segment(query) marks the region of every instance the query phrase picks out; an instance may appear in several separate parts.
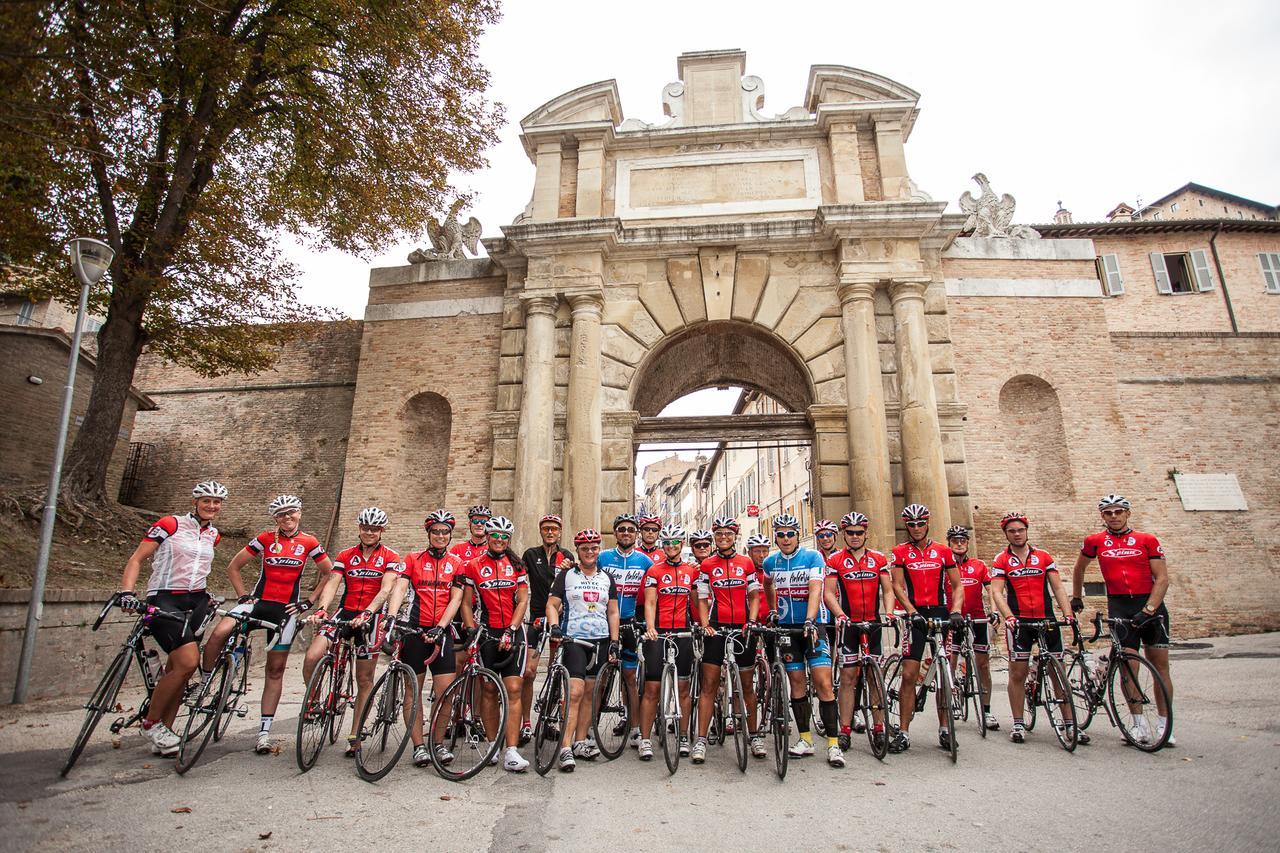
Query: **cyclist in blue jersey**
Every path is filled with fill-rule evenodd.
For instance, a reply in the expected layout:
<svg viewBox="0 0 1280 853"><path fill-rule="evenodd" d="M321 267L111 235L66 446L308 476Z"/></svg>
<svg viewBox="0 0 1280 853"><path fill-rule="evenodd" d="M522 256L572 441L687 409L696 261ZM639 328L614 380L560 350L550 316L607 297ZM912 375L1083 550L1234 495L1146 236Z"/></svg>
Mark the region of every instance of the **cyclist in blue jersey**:
<svg viewBox="0 0 1280 853"><path fill-rule="evenodd" d="M621 658L624 678L629 696L630 707L638 711L639 707L637 699L638 633L634 626L637 615L637 599L641 595L643 579L653 561L635 547L639 528L635 515L625 513L616 517L612 526L617 547L600 552L598 566L612 577L617 588L619 617L622 628L620 638L622 647ZM638 726L633 726L629 739L632 748L638 748L641 737ZM639 716L633 712L632 720Z"/></svg>
<svg viewBox="0 0 1280 853"><path fill-rule="evenodd" d="M789 751L794 758L813 755L814 751L810 730L810 701L806 691L805 666L809 667L812 683L819 700L819 711L828 742L827 757L830 766L840 768L845 766L843 754L838 744L839 712L833 689L831 652L825 628L830 616L823 603L825 575L825 563L820 553L812 549L799 547L799 521L791 514L785 513L775 517L773 524L778 549L764 560L765 590L774 619L780 627L797 629L799 633L782 655L790 684L791 707L800 737Z"/></svg>

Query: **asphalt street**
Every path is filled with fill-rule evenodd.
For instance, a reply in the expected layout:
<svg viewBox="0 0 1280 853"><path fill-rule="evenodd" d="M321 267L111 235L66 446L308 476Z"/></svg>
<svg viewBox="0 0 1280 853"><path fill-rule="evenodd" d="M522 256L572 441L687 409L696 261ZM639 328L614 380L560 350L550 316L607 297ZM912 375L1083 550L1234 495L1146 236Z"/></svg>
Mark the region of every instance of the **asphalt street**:
<svg viewBox="0 0 1280 853"><path fill-rule="evenodd" d="M404 759L380 784L363 783L338 750L327 751L310 773L299 773L292 754L301 679L294 664L275 726L280 754L253 755L256 707L183 778L173 773L171 762L152 756L135 730L115 744L104 724L67 780L57 775L82 716L74 701L0 708L0 844L3 850L306 850L385 845L454 851L627 850L1136 850L1276 850L1280 836L1280 717L1273 717L1280 688L1280 634L1202 640L1210 646L1174 653L1176 747L1150 756L1126 747L1101 713L1090 729L1095 742L1067 755L1041 725L1023 746L1008 742L1009 712L999 671L994 705L1003 729L982 741L971 726L961 726L957 766L933 745L931 716L918 718L912 750L878 763L857 738L844 770L832 770L821 757L795 761L781 784L765 761L753 761L742 775L733 764L732 747L714 748L701 768L684 762L671 778L660 760L642 764L631 751L615 762L580 763L575 774L513 775L494 767L468 783L450 783Z"/></svg>

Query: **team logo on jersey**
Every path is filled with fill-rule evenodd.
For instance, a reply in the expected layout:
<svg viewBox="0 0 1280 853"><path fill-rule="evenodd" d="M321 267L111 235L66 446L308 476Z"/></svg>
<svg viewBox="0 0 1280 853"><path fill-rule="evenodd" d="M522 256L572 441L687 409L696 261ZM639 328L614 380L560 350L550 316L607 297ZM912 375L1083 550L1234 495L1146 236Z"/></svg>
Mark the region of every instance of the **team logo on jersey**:
<svg viewBox="0 0 1280 853"><path fill-rule="evenodd" d="M350 561L350 566L357 566L361 564L361 559L359 555L353 555Z"/></svg>
<svg viewBox="0 0 1280 853"><path fill-rule="evenodd" d="M283 551L283 547L278 540L272 543L269 549L270 553L275 554L279 554Z"/></svg>
<svg viewBox="0 0 1280 853"><path fill-rule="evenodd" d="M378 556L374 562L375 567L382 567L385 561L383 556Z"/></svg>
<svg viewBox="0 0 1280 853"><path fill-rule="evenodd" d="M1134 537L1130 535L1127 539L1127 544L1131 546L1135 545L1136 541Z"/></svg>
<svg viewBox="0 0 1280 853"><path fill-rule="evenodd" d="M504 589L513 587L516 585L513 580L499 579L487 584L487 587L491 589Z"/></svg>
<svg viewBox="0 0 1280 853"><path fill-rule="evenodd" d="M293 552L295 556L299 556L303 554L305 549L303 545L298 544L293 547Z"/></svg>
<svg viewBox="0 0 1280 853"><path fill-rule="evenodd" d="M1143 555L1143 550L1136 548L1113 547L1102 554L1105 556L1115 558L1137 557Z"/></svg>
<svg viewBox="0 0 1280 853"><path fill-rule="evenodd" d="M273 557L268 560L268 564L272 566L295 568L303 566L305 561L287 557Z"/></svg>
<svg viewBox="0 0 1280 853"><path fill-rule="evenodd" d="M1037 555L1033 554L1030 558L1029 563L1034 566L1039 564L1039 559Z"/></svg>
<svg viewBox="0 0 1280 853"><path fill-rule="evenodd" d="M662 577L662 584L669 584L673 581L672 575L668 574L664 574Z"/></svg>
<svg viewBox="0 0 1280 853"><path fill-rule="evenodd" d="M370 579L381 577L381 573L372 569L358 569L360 570L348 571L348 577Z"/></svg>
<svg viewBox="0 0 1280 853"><path fill-rule="evenodd" d="M1042 574L1041 570L1030 567L1012 569L1008 574L1010 578L1017 578L1034 576L1038 576Z"/></svg>
<svg viewBox="0 0 1280 853"><path fill-rule="evenodd" d="M492 577L494 573L493 568L488 566L481 567L480 573L482 577L487 578Z"/></svg>
<svg viewBox="0 0 1280 853"><path fill-rule="evenodd" d="M720 578L724 576L724 569L721 567L716 567L713 571L713 577Z"/></svg>
<svg viewBox="0 0 1280 853"><path fill-rule="evenodd" d="M932 559L936 559L937 555L935 550L931 549L928 553L928 556Z"/></svg>
<svg viewBox="0 0 1280 853"><path fill-rule="evenodd" d="M873 571L863 570L858 570L845 575L846 579L851 580L869 580L877 578L877 573Z"/></svg>
<svg viewBox="0 0 1280 853"><path fill-rule="evenodd" d="M582 600L585 602L589 602L594 603L600 601L600 591L588 589L582 591Z"/></svg>
<svg viewBox="0 0 1280 853"><path fill-rule="evenodd" d="M1114 544L1112 540L1108 537L1108 538L1104 539L1104 546L1109 547L1110 547Z"/></svg>
<svg viewBox="0 0 1280 853"><path fill-rule="evenodd" d="M508 577L512 576L514 572L513 571L512 566L508 565L503 567L503 574Z"/></svg>
<svg viewBox="0 0 1280 853"><path fill-rule="evenodd" d="M724 589L741 587L746 585L746 581L742 578L734 577L732 578L727 578L717 585L718 587Z"/></svg>
<svg viewBox="0 0 1280 853"><path fill-rule="evenodd" d="M1020 565L1020 562L1018 558L1010 555L1008 562L1011 567L1016 567Z"/></svg>

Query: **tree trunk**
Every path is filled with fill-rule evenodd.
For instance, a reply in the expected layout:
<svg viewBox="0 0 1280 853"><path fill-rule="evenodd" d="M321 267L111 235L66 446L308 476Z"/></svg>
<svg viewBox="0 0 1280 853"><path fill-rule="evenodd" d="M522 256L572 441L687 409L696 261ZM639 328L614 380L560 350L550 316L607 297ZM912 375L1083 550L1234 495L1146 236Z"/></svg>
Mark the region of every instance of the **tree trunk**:
<svg viewBox="0 0 1280 853"><path fill-rule="evenodd" d="M98 357L88 407L65 462L62 490L78 500L99 503L117 498L107 494L106 484L107 470L118 440L118 435L129 391L145 339L141 323L146 300L146 288L138 278L126 280L127 273L116 279L106 321L99 333Z"/></svg>

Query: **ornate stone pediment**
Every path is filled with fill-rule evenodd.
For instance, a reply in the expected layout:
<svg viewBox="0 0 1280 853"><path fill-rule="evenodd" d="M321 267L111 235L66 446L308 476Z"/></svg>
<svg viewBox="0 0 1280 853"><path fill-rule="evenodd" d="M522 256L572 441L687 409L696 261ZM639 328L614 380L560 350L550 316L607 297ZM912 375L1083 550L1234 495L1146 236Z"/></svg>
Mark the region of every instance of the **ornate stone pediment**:
<svg viewBox="0 0 1280 853"><path fill-rule="evenodd" d="M589 84L557 96L534 110L521 120L520 125L523 130L570 124L606 121L615 126L624 120L616 81L611 79Z"/></svg>

